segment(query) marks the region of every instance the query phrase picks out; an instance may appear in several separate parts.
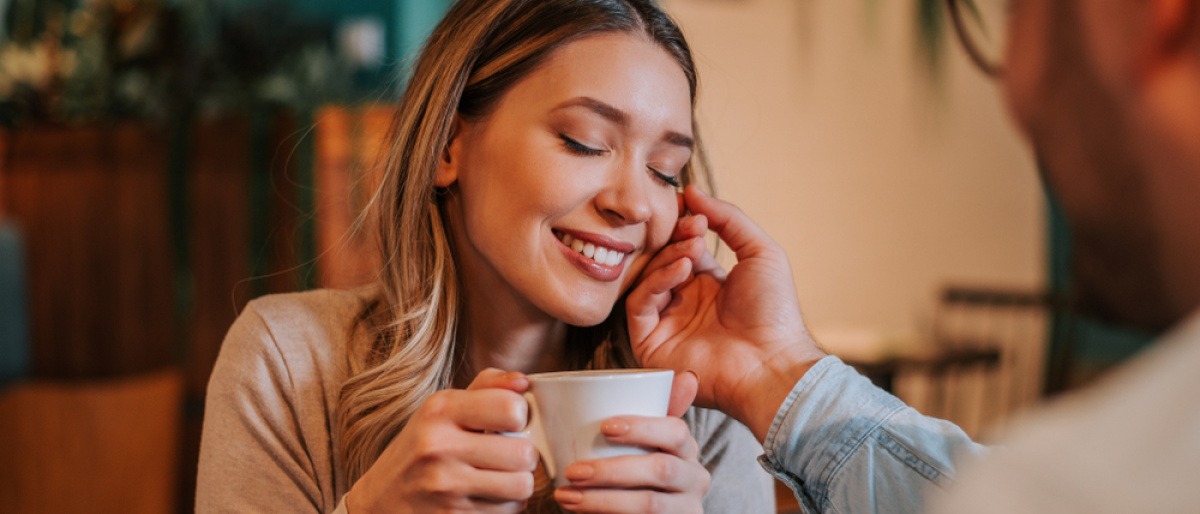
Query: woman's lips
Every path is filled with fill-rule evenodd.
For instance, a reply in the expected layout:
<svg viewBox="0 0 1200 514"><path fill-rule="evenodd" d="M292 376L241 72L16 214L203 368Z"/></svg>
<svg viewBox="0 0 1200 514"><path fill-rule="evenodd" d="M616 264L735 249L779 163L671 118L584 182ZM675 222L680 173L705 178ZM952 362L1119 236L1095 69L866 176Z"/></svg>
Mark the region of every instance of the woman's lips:
<svg viewBox="0 0 1200 514"><path fill-rule="evenodd" d="M555 230L555 235L559 242L559 247L569 261L591 278L600 281L609 282L617 280L622 274L627 256L635 249L632 244L613 240L602 236L580 232Z"/></svg>

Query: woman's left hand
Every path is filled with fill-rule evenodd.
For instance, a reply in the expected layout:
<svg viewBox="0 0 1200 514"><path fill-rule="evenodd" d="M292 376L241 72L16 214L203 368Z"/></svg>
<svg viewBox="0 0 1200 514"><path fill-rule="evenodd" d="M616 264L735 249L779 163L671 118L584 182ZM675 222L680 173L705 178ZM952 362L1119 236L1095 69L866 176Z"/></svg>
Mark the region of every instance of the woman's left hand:
<svg viewBox="0 0 1200 514"><path fill-rule="evenodd" d="M685 422L677 417L653 417L621 416L608 419L602 425L602 433L612 442L652 449L648 455L625 456L576 462L562 471L572 485L556 489L555 498L565 509L581 513L703 513L702 501L711 483L711 474L698 462L698 445Z"/></svg>

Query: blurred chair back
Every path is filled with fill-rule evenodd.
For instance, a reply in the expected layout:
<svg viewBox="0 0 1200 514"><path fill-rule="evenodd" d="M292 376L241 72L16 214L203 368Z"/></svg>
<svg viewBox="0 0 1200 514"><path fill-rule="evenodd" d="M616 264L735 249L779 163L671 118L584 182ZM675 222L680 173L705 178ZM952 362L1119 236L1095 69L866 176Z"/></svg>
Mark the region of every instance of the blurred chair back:
<svg viewBox="0 0 1200 514"><path fill-rule="evenodd" d="M29 351L27 305L25 290L25 254L19 227L7 214L4 198L7 193L5 189L5 178L7 159L8 132L0 129L0 385L27 375L29 364Z"/></svg>
<svg viewBox="0 0 1200 514"><path fill-rule="evenodd" d="M69 383L37 382L18 384L0 392L0 496L7 512L32 513L165 513L177 511L176 499L183 377L175 370L110 381Z"/></svg>
<svg viewBox="0 0 1200 514"><path fill-rule="evenodd" d="M941 358L909 369L909 394L905 395L922 413L956 422L970 435L977 436L981 430L1036 402L1041 393L1048 325L1048 295L1042 291L1005 288L953 285L942 289L934 321L933 337L942 354ZM911 375L920 376L918 380L911 380Z"/></svg>
<svg viewBox="0 0 1200 514"><path fill-rule="evenodd" d="M29 367L29 347L25 288L24 253L20 232L16 224L5 219L0 211L0 386L26 375Z"/></svg>

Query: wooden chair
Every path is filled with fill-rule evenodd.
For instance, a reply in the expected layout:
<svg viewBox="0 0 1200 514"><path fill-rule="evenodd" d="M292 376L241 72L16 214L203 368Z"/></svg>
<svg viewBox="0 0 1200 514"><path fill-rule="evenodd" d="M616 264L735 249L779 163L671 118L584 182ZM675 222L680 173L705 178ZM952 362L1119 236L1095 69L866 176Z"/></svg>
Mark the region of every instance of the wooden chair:
<svg viewBox="0 0 1200 514"><path fill-rule="evenodd" d="M1047 335L1049 297L1045 292L1020 289L955 285L944 288L941 292L932 334L938 352L925 358L899 364L896 393L925 414L954 421L972 436L978 436L982 429L1037 401L1041 394Z"/></svg>
<svg viewBox="0 0 1200 514"><path fill-rule="evenodd" d="M0 392L0 494L6 512L33 513L167 513L176 511L183 383L180 372L166 371L126 379L79 383L33 382L18 384Z"/></svg>

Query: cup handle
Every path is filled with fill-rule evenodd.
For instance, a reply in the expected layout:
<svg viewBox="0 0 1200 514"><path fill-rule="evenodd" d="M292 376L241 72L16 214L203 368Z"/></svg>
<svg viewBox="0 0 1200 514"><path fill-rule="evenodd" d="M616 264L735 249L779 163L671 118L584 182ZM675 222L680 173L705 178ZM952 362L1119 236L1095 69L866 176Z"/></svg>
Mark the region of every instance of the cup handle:
<svg viewBox="0 0 1200 514"><path fill-rule="evenodd" d="M502 435L530 439L541 458L548 477L553 480L557 475L557 469L549 446L537 401L532 393L527 392L523 394L528 406L528 421L526 426L521 432L501 432Z"/></svg>

